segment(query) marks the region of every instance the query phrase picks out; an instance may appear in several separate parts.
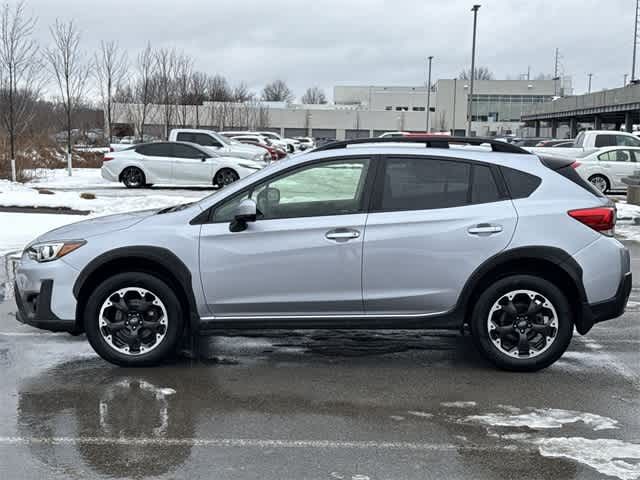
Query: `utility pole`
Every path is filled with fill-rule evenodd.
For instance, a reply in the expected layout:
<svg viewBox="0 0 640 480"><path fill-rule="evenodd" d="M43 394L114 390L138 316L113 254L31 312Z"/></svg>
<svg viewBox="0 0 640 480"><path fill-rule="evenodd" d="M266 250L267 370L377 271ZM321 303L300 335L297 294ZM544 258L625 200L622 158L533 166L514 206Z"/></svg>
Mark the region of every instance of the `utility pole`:
<svg viewBox="0 0 640 480"><path fill-rule="evenodd" d="M632 64L631 79L632 84L635 80L636 64L636 53L638 41L638 30L639 16L640 0L636 0L635 22L634 33L633 56Z"/></svg>
<svg viewBox="0 0 640 480"><path fill-rule="evenodd" d="M554 78L553 76L554 84L554 96L557 97L558 95L558 84L559 78L558 74L559 54L559 50L557 47L555 50L554 75Z"/></svg>
<svg viewBox="0 0 640 480"><path fill-rule="evenodd" d="M455 136L456 108L456 102L457 84L457 80L455 77L453 80L453 111L452 126L452 130L451 134Z"/></svg>
<svg viewBox="0 0 640 480"><path fill-rule="evenodd" d="M474 13L473 31L472 48L472 59L470 77L470 89L468 98L467 119L467 136L471 136L472 120L472 107L474 86L475 68L476 35L477 27L477 16L478 10L482 5L476 4L471 9Z"/></svg>
<svg viewBox="0 0 640 480"><path fill-rule="evenodd" d="M592 79L593 73L588 73L588 93L591 93L591 89Z"/></svg>
<svg viewBox="0 0 640 480"><path fill-rule="evenodd" d="M433 56L428 56L428 70L427 93L426 117L426 132L429 133L430 131L430 100L431 80L431 76L432 62Z"/></svg>

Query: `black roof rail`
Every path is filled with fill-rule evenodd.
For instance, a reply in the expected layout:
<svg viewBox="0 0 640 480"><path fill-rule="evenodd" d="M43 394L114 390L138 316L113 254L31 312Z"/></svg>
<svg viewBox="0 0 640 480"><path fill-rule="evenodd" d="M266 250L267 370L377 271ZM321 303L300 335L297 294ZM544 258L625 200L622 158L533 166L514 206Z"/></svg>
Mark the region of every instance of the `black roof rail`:
<svg viewBox="0 0 640 480"><path fill-rule="evenodd" d="M532 153L522 148L503 141L488 138L478 137L468 137L435 135L413 136L403 137L379 137L363 138L332 142L321 146L314 149L314 151L324 151L344 148L350 145L377 143L424 143L426 148L449 148L450 144L463 144L477 146L489 144L493 152L525 154L530 154Z"/></svg>

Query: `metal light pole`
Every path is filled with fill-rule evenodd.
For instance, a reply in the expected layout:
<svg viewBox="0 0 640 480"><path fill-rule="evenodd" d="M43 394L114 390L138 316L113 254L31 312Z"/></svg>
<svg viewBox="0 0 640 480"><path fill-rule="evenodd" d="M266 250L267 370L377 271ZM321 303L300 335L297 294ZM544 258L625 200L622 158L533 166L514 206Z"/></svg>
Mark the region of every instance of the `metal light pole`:
<svg viewBox="0 0 640 480"><path fill-rule="evenodd" d="M632 84L635 80L636 64L636 54L638 39L638 28L639 16L640 0L636 0L635 20L634 33L633 57L632 63L631 80Z"/></svg>
<svg viewBox="0 0 640 480"><path fill-rule="evenodd" d="M592 79L593 73L588 73L588 93L591 93L591 89Z"/></svg>
<svg viewBox="0 0 640 480"><path fill-rule="evenodd" d="M476 34L477 28L477 16L478 10L482 5L476 4L471 9L474 13L473 33L472 46L472 58L470 78L470 89L468 98L467 119L467 136L471 136L472 111L473 91L474 87L475 67Z"/></svg>
<svg viewBox="0 0 640 480"><path fill-rule="evenodd" d="M429 133L430 131L430 96L431 76L432 62L433 56L428 56L428 70L427 93L426 117L426 132Z"/></svg>

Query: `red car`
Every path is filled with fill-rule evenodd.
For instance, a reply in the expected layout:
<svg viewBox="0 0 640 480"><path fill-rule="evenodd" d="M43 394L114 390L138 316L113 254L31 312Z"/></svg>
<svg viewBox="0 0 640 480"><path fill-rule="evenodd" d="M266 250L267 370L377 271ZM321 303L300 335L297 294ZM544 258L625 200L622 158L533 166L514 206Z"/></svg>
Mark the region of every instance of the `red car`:
<svg viewBox="0 0 640 480"><path fill-rule="evenodd" d="M272 146L264 145L247 139L237 138L233 139L242 143L249 144L264 148L268 151L271 156L271 160L273 161L281 159L287 156L287 153L282 150L276 148Z"/></svg>

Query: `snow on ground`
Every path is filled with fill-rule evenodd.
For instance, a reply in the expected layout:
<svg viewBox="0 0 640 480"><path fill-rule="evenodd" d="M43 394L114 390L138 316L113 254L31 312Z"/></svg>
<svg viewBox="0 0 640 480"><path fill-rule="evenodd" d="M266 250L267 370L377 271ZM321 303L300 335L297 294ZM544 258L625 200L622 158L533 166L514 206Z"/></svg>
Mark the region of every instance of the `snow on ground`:
<svg viewBox="0 0 640 480"><path fill-rule="evenodd" d="M81 198L81 191L56 191L52 194L40 194L36 189L5 180L0 180L0 206L9 207L67 207L75 210L90 211L92 215L96 216L112 214L145 209L162 208L182 203L194 201L193 195L167 195L151 193L147 189L136 196L101 196L99 192L95 192L96 199L87 199ZM201 191L198 196L203 197L212 192L206 191ZM92 193L89 187L86 192Z"/></svg>
<svg viewBox="0 0 640 480"><path fill-rule="evenodd" d="M68 169L38 169L30 172L33 177L32 181L25 184L28 186L46 188L74 188L78 187L88 189L98 187L102 188L106 187L123 188L122 184L111 182L101 177L100 168L74 168L72 171L72 176L68 176Z"/></svg>
<svg viewBox="0 0 640 480"><path fill-rule="evenodd" d="M0 225L1 229L0 238L0 257L3 255L12 251L22 250L25 245L40 235L48 231L58 227L85 219L86 217L75 215L15 213L4 213L0 212Z"/></svg>
<svg viewBox="0 0 640 480"><path fill-rule="evenodd" d="M471 408L477 406L477 403L474 401L455 401L451 402L441 402L441 406L449 408Z"/></svg>
<svg viewBox="0 0 640 480"><path fill-rule="evenodd" d="M511 427L527 427L535 430L542 429L554 429L563 427L566 424L581 422L588 426L592 427L595 431L618 428L618 422L613 419L594 414L568 410L556 409L550 409L535 409L522 413L520 409L512 410L508 413L492 413L481 415L473 415L466 417L466 421L474 423L480 423L488 426Z"/></svg>

